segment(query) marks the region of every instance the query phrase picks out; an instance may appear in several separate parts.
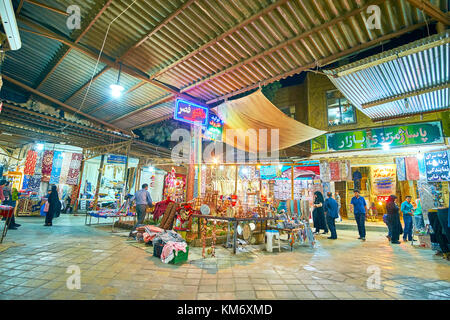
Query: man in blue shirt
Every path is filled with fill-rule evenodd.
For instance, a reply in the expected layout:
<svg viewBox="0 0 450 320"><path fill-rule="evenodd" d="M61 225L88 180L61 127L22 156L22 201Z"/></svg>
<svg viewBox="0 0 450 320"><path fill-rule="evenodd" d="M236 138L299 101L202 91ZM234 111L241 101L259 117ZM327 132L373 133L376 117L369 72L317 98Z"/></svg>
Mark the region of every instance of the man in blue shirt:
<svg viewBox="0 0 450 320"><path fill-rule="evenodd" d="M414 208L413 210L413 206L411 203L411 196L406 196L405 200L401 205L401 210L403 214L404 227L403 240L404 241L412 241L412 235L413 217L412 219Z"/></svg>
<svg viewBox="0 0 450 320"><path fill-rule="evenodd" d="M326 220L329 228L331 232L331 236L327 238L330 239L337 239L337 236L335 224L335 219L338 218L338 204L336 200L332 198L332 194L331 192L327 192L327 198L324 203L324 210L326 214Z"/></svg>
<svg viewBox="0 0 450 320"><path fill-rule="evenodd" d="M137 191L130 201L130 205L133 201L136 201L136 208L137 220L136 225L135 225L130 233L130 237L131 236L133 231L136 229L137 225L142 224L144 220L145 219L147 206L152 206L152 200L150 194L148 190L148 184L143 184L141 190Z"/></svg>
<svg viewBox="0 0 450 320"><path fill-rule="evenodd" d="M358 239L365 241L366 232L365 227L365 221L367 210L366 202L364 198L360 196L359 192L358 190L354 190L354 192L355 196L351 199L351 205L353 205L354 211L354 216L357 223L359 235L360 236Z"/></svg>

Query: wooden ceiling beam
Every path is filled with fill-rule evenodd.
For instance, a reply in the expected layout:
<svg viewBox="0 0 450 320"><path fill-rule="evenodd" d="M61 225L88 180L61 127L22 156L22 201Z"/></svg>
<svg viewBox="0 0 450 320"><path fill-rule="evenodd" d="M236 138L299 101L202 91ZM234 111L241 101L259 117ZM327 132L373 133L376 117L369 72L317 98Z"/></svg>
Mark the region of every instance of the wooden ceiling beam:
<svg viewBox="0 0 450 320"><path fill-rule="evenodd" d="M281 42L277 45L272 47L267 50L260 51L259 53L254 55L235 64L223 70L203 79L181 89L180 92L186 92L193 89L198 86L213 79L229 73L237 69L253 62L263 57L271 54L303 39L307 38L323 30L333 26L345 20L362 12L372 5L379 5L387 0L372 0L363 6L354 10L350 11L327 22L302 33L291 38L287 40Z"/></svg>
<svg viewBox="0 0 450 320"><path fill-rule="evenodd" d="M238 30L243 27L257 20L257 19L289 1L290 0L279 0L274 3L270 5L258 12L254 14L240 23L231 28L216 38L212 39L205 44L201 46L197 49L184 56L156 72L149 78L154 79L158 77L169 70L174 68L185 61L191 58L200 52L212 46L218 42L224 39Z"/></svg>
<svg viewBox="0 0 450 320"><path fill-rule="evenodd" d="M164 116L158 118L141 124L128 129L131 130L131 131L142 127L148 126L153 124L158 123L165 120L171 119L173 116L173 114L168 115Z"/></svg>
<svg viewBox="0 0 450 320"><path fill-rule="evenodd" d="M407 0L410 4L420 10L421 10L426 14L432 18L442 23L446 26L450 25L450 18L449 13L446 13L442 11L437 7L427 0Z"/></svg>
<svg viewBox="0 0 450 320"><path fill-rule="evenodd" d="M43 8L54 12L65 16L68 16L68 13L59 9L55 8L45 4L32 0L25 0L26 2Z"/></svg>
<svg viewBox="0 0 450 320"><path fill-rule="evenodd" d="M70 47L63 47L62 49L61 47L62 53L62 54L56 56L58 57L56 61L50 69L36 87L39 90L40 87L47 81L50 76L56 69L64 59L70 52L73 49ZM88 26L78 35L74 42L75 44L79 43L84 36L90 29L110 5L112 2L112 0L108 0L106 4L102 7L96 15L90 22Z"/></svg>
<svg viewBox="0 0 450 320"><path fill-rule="evenodd" d="M352 47L348 49L319 60L315 62L296 68L284 73L276 76L254 84L233 92L227 94L207 101L207 104L211 104L223 100L250 90L258 88L262 84L268 84L293 75L296 74L316 68L318 66L325 66L354 53L363 50L380 43L402 35L406 33L410 32L423 27L426 25L426 21L422 23L416 24L399 30L396 32L389 34L383 36L360 45ZM135 128L130 128L131 131Z"/></svg>
<svg viewBox="0 0 450 320"><path fill-rule="evenodd" d="M17 17L20 13L24 3L24 0L20 0L19 4L16 10L15 14Z"/></svg>
<svg viewBox="0 0 450 320"><path fill-rule="evenodd" d="M64 100L64 104L65 103L80 93L91 83L91 79L90 79L80 87L67 98ZM107 72L110 68L111 67L106 66L92 78L92 82L94 81Z"/></svg>

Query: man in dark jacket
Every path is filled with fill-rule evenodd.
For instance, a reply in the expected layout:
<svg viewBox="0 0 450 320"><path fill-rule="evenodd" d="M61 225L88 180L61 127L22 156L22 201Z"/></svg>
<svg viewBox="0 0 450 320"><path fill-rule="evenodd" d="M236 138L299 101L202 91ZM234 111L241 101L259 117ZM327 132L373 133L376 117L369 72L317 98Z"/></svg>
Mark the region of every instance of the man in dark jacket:
<svg viewBox="0 0 450 320"><path fill-rule="evenodd" d="M339 216L338 211L338 204L336 200L332 198L332 194L333 193L329 192L327 194L327 198L324 203L324 210L326 214L326 220L329 228L331 232L331 236L327 238L329 239L337 239L337 235L336 231L335 220Z"/></svg>

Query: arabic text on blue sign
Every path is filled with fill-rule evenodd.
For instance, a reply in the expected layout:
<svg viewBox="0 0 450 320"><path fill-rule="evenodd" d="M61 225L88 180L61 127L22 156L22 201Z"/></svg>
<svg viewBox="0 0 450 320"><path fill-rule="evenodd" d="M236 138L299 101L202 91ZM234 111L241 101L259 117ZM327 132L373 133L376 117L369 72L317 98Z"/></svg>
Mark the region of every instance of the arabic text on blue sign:
<svg viewBox="0 0 450 320"><path fill-rule="evenodd" d="M198 125L206 126L207 124L209 111L208 108L201 106L191 102L180 99L177 99L175 105L174 119L176 120Z"/></svg>

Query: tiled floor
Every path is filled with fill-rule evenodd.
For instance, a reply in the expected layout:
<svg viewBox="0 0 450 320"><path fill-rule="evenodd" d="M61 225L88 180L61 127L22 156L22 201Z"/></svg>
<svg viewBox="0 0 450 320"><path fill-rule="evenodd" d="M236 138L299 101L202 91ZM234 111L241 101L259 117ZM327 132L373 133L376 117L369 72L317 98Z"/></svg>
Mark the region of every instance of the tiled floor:
<svg viewBox="0 0 450 320"><path fill-rule="evenodd" d="M84 217L60 216L51 228L42 227L42 218L19 218L20 230L9 232L5 244L0 246L0 299L319 299L450 299L450 262L434 256L432 250L413 247L409 244L389 245L383 232L369 231L366 242L358 241L355 231L349 230L338 231L339 240L329 240L321 235L318 248L312 249L308 246L298 246L293 252L287 251L269 253L259 250L241 252L234 256L226 249L218 247L215 258L201 259L201 248L191 248L189 262L179 266L164 264L157 258L152 257L152 247L146 248L126 239L123 233L110 234L108 227L98 228L84 226ZM71 274L66 273L68 266L79 266L81 273L81 289L69 290L66 283ZM379 273L380 287L373 289L368 288L368 284L377 284L376 277Z"/></svg>

